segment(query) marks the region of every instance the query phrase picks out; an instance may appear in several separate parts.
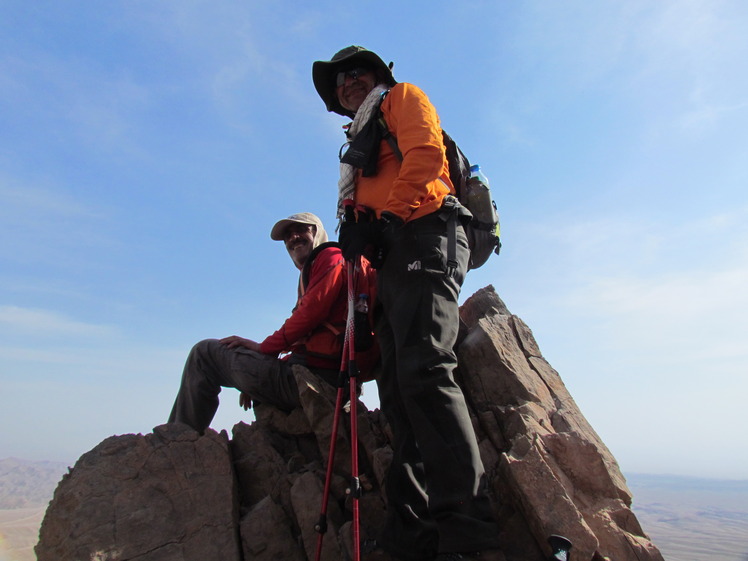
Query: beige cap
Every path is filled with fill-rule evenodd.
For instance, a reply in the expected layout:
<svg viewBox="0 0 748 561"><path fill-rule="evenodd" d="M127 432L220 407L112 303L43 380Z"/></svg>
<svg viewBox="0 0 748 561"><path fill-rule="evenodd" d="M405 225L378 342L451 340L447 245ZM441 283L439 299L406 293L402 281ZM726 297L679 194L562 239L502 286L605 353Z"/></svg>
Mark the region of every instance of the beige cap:
<svg viewBox="0 0 748 561"><path fill-rule="evenodd" d="M279 221L272 227L270 235L271 239L278 241L283 241L285 230L291 224L296 223L315 226L317 231L315 237L315 247L328 241L327 234L321 221L316 215L306 212L291 215L285 219Z"/></svg>

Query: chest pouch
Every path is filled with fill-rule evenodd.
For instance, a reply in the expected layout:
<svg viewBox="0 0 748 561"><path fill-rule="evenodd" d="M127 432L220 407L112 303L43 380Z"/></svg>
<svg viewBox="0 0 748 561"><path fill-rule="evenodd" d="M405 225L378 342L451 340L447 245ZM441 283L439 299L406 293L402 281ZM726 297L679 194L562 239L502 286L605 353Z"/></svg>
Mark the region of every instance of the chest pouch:
<svg viewBox="0 0 748 561"><path fill-rule="evenodd" d="M381 143L383 137L381 129L375 117L367 122L358 133L353 140L348 143L348 149L341 155L340 159L341 163L345 163L362 170L363 177L370 177L376 175Z"/></svg>

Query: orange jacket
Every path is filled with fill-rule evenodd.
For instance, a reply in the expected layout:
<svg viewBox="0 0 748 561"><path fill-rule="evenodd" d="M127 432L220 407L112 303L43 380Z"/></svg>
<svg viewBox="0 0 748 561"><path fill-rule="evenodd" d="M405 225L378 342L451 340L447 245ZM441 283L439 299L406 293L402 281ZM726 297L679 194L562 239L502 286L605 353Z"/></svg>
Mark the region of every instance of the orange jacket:
<svg viewBox="0 0 748 561"><path fill-rule="evenodd" d="M432 213L439 209L445 196L454 192L449 176L449 169L445 154L440 123L435 109L423 91L411 84L399 83L392 87L381 106L382 113L390 131L396 138L404 159L401 164L386 140L382 140L376 176L363 177L359 169L356 190L356 202L375 210L378 218L383 210L391 212L407 222Z"/></svg>

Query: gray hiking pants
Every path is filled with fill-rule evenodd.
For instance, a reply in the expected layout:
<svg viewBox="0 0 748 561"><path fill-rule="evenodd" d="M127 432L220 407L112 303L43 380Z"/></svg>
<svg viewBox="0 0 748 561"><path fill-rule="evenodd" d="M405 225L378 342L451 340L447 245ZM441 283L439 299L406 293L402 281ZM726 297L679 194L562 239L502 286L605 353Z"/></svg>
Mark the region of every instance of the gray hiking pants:
<svg viewBox="0 0 748 561"><path fill-rule="evenodd" d="M464 397L452 374L457 362L453 349L459 329L458 297L467 267L469 251L463 227L448 220L450 213L442 211L403 225L378 274L378 297L383 307L376 327L384 363L378 383L381 408L392 427L394 456L386 482L388 517L383 546L403 559L427 558L437 552L461 552L488 549L498 546L498 528L493 518L487 494L484 470ZM458 268L453 276L446 274L448 228L456 228Z"/></svg>
<svg viewBox="0 0 748 561"><path fill-rule="evenodd" d="M270 404L281 409L288 411L300 405L296 382L289 362L243 348L230 349L215 339L202 340L194 346L188 357L184 369L179 390L168 422L180 422L188 425L201 433L208 427L214 416L219 403L218 395L223 387L235 388L249 395L253 401Z"/></svg>

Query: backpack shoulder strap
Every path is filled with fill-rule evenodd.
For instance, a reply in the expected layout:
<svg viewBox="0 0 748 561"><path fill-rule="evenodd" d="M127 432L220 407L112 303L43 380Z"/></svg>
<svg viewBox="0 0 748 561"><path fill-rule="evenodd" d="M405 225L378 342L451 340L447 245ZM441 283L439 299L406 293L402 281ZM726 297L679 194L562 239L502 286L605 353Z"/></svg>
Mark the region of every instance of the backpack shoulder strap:
<svg viewBox="0 0 748 561"><path fill-rule="evenodd" d="M380 104L378 108L377 118L377 122L381 130L382 138L386 140L390 146L398 160L401 162L403 161L403 156L401 151L398 146L396 137L391 133L385 120L381 109L381 105L389 91L388 90L382 94Z"/></svg>
<svg viewBox="0 0 748 561"><path fill-rule="evenodd" d="M301 285L300 287L304 292L309 282L309 278L313 262L318 255L324 250L331 247L340 247L337 242L332 241L321 244L313 249L302 269L301 276Z"/></svg>

